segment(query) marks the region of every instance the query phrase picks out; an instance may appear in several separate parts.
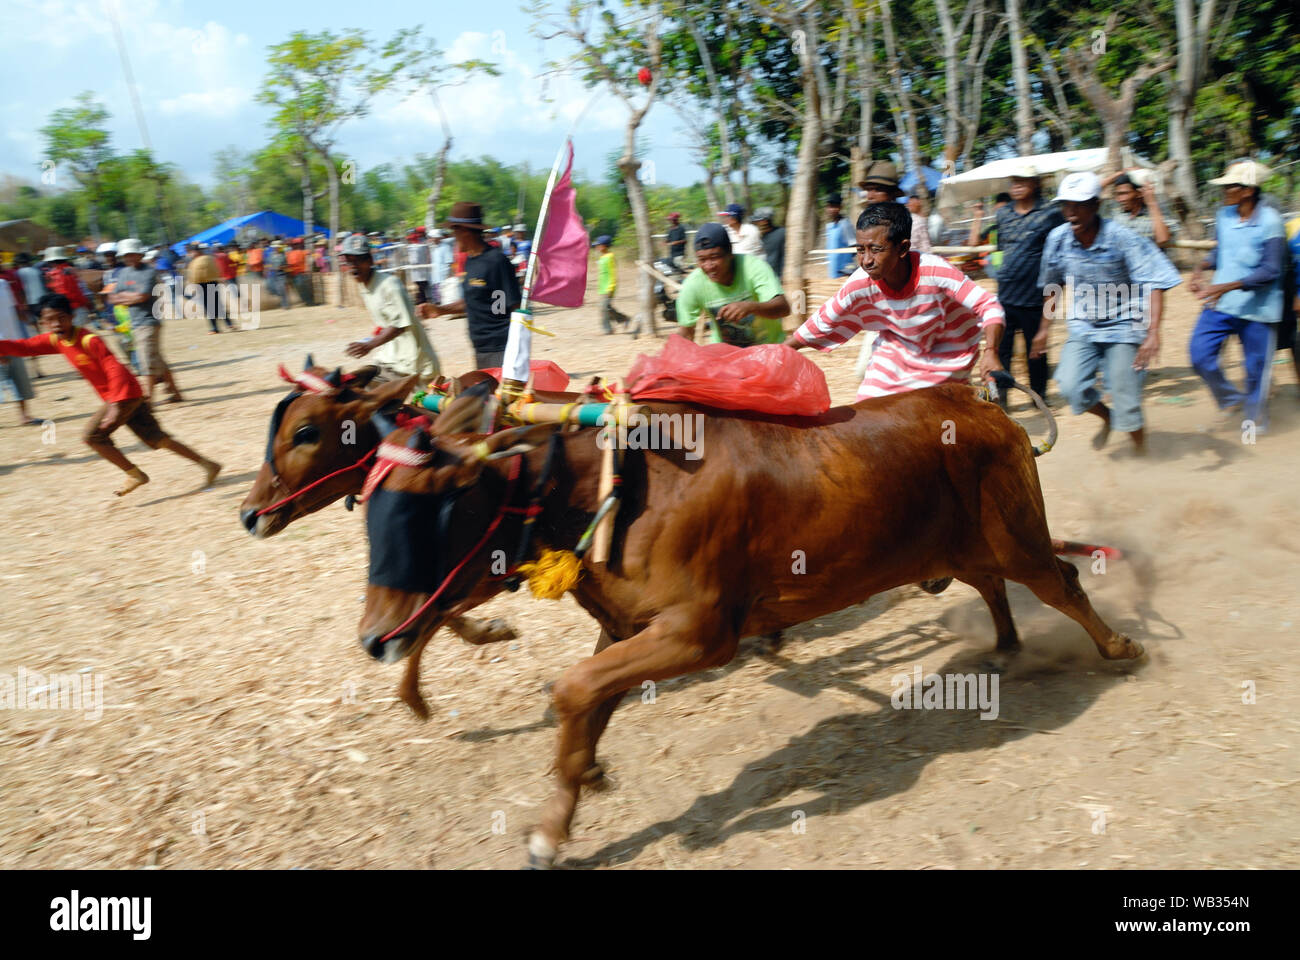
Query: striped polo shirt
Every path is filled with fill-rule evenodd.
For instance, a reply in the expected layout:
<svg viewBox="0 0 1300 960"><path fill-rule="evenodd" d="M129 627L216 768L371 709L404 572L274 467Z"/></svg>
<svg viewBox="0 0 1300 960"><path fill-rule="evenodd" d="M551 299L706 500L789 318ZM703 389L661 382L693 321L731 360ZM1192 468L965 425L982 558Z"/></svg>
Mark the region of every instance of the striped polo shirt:
<svg viewBox="0 0 1300 960"><path fill-rule="evenodd" d="M848 341L861 330L878 332L872 356L856 398L860 400L939 384L951 380L966 381L976 357L984 326L1004 325L1004 313L996 298L938 255L911 252L912 270L907 287L896 292L878 283L859 268L829 300L792 335L797 342L827 351Z"/></svg>

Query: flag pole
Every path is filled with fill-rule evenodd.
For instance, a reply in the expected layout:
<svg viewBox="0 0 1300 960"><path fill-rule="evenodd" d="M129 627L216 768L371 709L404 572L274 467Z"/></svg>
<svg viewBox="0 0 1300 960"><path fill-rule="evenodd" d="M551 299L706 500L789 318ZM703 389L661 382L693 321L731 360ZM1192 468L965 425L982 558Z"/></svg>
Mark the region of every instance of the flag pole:
<svg viewBox="0 0 1300 960"><path fill-rule="evenodd" d="M571 162L573 153L572 138L579 123L600 93L597 89L574 119L552 166L539 212L522 287L520 307L511 315L507 345L503 360L501 381L498 393L501 400L508 403L522 396L529 374L531 363L531 314L529 304L538 266L538 258L549 216L551 199L559 174L560 167L567 154Z"/></svg>

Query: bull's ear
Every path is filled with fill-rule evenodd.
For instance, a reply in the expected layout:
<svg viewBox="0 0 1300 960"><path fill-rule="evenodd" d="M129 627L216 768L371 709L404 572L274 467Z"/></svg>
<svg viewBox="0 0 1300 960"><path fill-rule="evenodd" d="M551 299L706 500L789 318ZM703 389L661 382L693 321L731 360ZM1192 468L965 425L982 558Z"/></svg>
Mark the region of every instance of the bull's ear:
<svg viewBox="0 0 1300 960"><path fill-rule="evenodd" d="M361 367L357 370L350 372L347 376L347 381L349 386L355 389L364 389L379 372L379 366L372 364Z"/></svg>
<svg viewBox="0 0 1300 960"><path fill-rule="evenodd" d="M364 395L361 401L361 412L372 414L380 408L404 401L419 379L419 375L412 375L401 379L382 384Z"/></svg>
<svg viewBox="0 0 1300 960"><path fill-rule="evenodd" d="M303 370L308 371L315 367L313 356L307 353Z"/></svg>
<svg viewBox="0 0 1300 960"><path fill-rule="evenodd" d="M488 398L495 389L495 382L488 378L463 391L444 408L432 425L431 432L437 436L471 432L476 432Z"/></svg>
<svg viewBox="0 0 1300 960"><path fill-rule="evenodd" d="M559 425L552 423L542 423L517 427L496 433L477 443L471 449L474 457L481 460L497 460L519 455L529 452L544 444L557 429Z"/></svg>

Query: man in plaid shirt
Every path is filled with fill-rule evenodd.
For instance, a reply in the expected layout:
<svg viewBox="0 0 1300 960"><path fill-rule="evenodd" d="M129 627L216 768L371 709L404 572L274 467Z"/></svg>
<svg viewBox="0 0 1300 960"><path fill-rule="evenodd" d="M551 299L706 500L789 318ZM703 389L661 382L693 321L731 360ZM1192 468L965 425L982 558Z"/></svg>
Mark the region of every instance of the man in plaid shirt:
<svg viewBox="0 0 1300 960"><path fill-rule="evenodd" d="M1043 320L1031 346L1031 356L1045 354L1052 313L1063 300L1069 335L1054 377L1075 414L1090 413L1100 418L1103 424L1092 445L1098 450L1104 445L1112 428L1129 434L1137 456L1146 453L1141 397L1145 371L1158 354L1164 291L1182 283L1178 272L1152 241L1098 213L1101 184L1095 173L1072 173L1062 181L1057 198L1068 222L1049 233L1042 257L1038 284L1044 289ZM1104 404L1095 383L1101 370L1112 404Z"/></svg>

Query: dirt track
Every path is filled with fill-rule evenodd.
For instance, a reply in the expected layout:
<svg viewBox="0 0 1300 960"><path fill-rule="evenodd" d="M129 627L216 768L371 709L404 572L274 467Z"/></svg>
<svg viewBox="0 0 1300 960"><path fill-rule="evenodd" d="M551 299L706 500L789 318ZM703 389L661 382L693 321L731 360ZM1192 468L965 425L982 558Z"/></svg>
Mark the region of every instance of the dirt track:
<svg viewBox="0 0 1300 960"><path fill-rule="evenodd" d="M1152 458L1134 461L1118 434L1100 456L1088 446L1093 426L1060 407L1060 445L1039 464L1052 530L1056 536L1118 544L1131 554L1099 576L1080 560L1082 581L1104 618L1148 647L1149 660L1138 665L1101 662L1082 629L1012 584L1012 602L1025 648L1000 674L1000 716L987 722L970 711L894 711L890 679L898 673L981 671L992 656L992 625L976 592L958 583L937 599L908 586L792 631L776 656L747 640L730 666L661 685L652 705L630 694L599 746L615 789L583 797L563 864L653 867L1293 867L1300 863L1296 575L1300 565L1296 382L1288 362L1274 367L1273 432L1248 446L1236 432L1204 433L1215 411L1188 366L1185 347L1195 308L1184 286L1172 295L1161 368L1146 392ZM59 356L44 358L32 412L57 422L54 445L0 407L0 510L7 546L0 558L0 674L85 672L103 678L105 709L97 720L66 710L0 710L0 867L516 867L523 862L522 835L552 786L546 772L554 740L544 686L592 649L596 626L576 604L507 594L481 611L510 620L523 636L508 646L471 649L444 632L425 653L422 684L434 717L420 724L394 696L401 669L371 663L355 639L367 562L361 517L333 506L263 543L250 540L235 516L260 461L269 413L284 390L275 363L343 362L342 346L370 328L357 308L269 311L260 330L207 337L197 321L170 323L164 347L191 401L158 410L167 429L227 466L217 488L197 493L198 468L119 436L154 481L122 502L111 495L120 475L78 441L95 398ZM593 307L546 316L558 339L538 338L538 356L556 359L576 378L621 374L653 341L601 336ZM471 366L463 320L429 323L447 372ZM853 400L856 345L819 356L837 403ZM1243 681L1253 681L1257 703L1243 704Z"/></svg>

